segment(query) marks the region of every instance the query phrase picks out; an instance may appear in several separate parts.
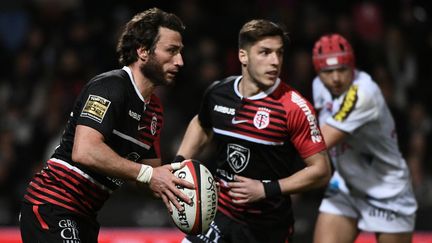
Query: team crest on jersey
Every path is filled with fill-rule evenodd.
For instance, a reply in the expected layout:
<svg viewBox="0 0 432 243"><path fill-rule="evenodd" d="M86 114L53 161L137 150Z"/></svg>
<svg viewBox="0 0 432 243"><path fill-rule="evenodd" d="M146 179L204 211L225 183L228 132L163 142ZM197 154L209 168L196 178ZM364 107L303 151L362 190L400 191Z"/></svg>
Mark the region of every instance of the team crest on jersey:
<svg viewBox="0 0 432 243"><path fill-rule="evenodd" d="M270 121L270 111L269 109L264 107L260 107L255 115L253 122L254 126L259 129L263 129L267 127L269 125Z"/></svg>
<svg viewBox="0 0 432 243"><path fill-rule="evenodd" d="M111 103L109 100L99 96L95 95L89 95L89 96L86 102L80 115L82 117L86 117L101 123Z"/></svg>
<svg viewBox="0 0 432 243"><path fill-rule="evenodd" d="M250 149L244 147L237 144L233 144L229 143L227 146L227 160L229 165L233 170L234 172L238 173L244 170L247 166L249 161L250 155Z"/></svg>

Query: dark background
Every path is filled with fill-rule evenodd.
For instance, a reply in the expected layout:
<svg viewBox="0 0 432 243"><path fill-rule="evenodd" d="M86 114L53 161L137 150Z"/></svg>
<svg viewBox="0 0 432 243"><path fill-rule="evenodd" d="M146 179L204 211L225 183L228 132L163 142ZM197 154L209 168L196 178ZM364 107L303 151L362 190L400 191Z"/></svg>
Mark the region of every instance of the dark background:
<svg viewBox="0 0 432 243"><path fill-rule="evenodd" d="M368 72L381 87L396 120L401 150L411 170L416 195L420 205L416 230L431 230L432 205L431 140L431 102L432 63L430 59L432 52L431 12L427 1L398 0L394 1L364 1L236 0L200 1L196 0L164 1L141 1L27 0L0 1L0 226L17 226L18 205L28 181L33 173L39 171L56 146L76 96L84 84L96 74L119 67L115 50L116 41L123 25L136 13L151 7L157 7L176 14L183 20L187 27L184 37L185 48L183 54L185 65L174 87L159 88L157 92L165 106L165 125L162 136L163 161L171 162L188 122L197 111L203 91L212 81L241 72L237 57L237 35L240 28L245 22L253 18L265 18L285 25L290 34L291 42L286 52L284 68L281 78L304 94L307 98L311 99L311 82L314 76L311 60L312 44L324 33L339 32L353 44L357 60L357 67ZM173 227L161 201L154 199L148 191L140 191L132 185L127 184L113 195L99 215L101 226ZM297 219L296 230L300 239L307 238L312 230L322 190L294 196L294 207Z"/></svg>

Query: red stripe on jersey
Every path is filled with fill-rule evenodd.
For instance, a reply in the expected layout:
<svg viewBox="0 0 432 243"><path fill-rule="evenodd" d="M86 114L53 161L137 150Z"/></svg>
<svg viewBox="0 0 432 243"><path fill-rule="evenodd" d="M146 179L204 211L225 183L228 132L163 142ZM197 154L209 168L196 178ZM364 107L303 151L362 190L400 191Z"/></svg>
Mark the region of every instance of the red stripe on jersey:
<svg viewBox="0 0 432 243"><path fill-rule="evenodd" d="M24 199L25 199L31 203L35 205L37 205L44 204L44 203L31 197L27 194L24 195Z"/></svg>
<svg viewBox="0 0 432 243"><path fill-rule="evenodd" d="M74 189L81 195L86 195L86 198L91 199L87 197L90 195L94 198L93 199L98 201L105 200L107 192L95 184L91 181L80 174L72 170L61 164L57 163L53 163L49 161L48 166L53 173L57 174L66 179L74 183L73 185L66 182L68 187L74 187L70 189ZM57 168L61 168L68 172L65 172Z"/></svg>
<svg viewBox="0 0 432 243"><path fill-rule="evenodd" d="M273 126L269 125L266 129L259 130L259 134L257 131L253 131L257 129L251 125L246 125L245 123L240 125L235 129L230 130L233 132L244 134L243 135L263 140L274 142L283 142L287 139L285 134L286 130L277 128L279 130L273 131L269 129ZM240 130L239 128L243 129L245 130Z"/></svg>
<svg viewBox="0 0 432 243"><path fill-rule="evenodd" d="M219 194L219 202L227 207L228 207L232 210L240 212L244 212L245 210L245 204L236 204L234 205L232 197L231 197L225 193L222 192L222 190Z"/></svg>
<svg viewBox="0 0 432 243"><path fill-rule="evenodd" d="M33 212L38 220L42 228L43 229L44 229L48 230L49 228L49 227L45 221L44 221L39 212L39 206L37 205L33 205L32 210L33 208Z"/></svg>
<svg viewBox="0 0 432 243"><path fill-rule="evenodd" d="M29 188L32 188L32 192L37 192L38 196L42 192L50 195L53 199L60 200L61 200L78 209L76 210L84 211L88 211L91 207L91 205L87 202L74 198L70 193L59 187L54 184L47 184L43 182L40 178L35 178L35 181L39 182L41 184L45 186L43 187L42 187L38 184L34 182L30 182ZM81 206L80 203L84 204L85 207ZM65 193L62 195L58 193L60 193ZM36 196L36 194L32 193L32 194Z"/></svg>
<svg viewBox="0 0 432 243"><path fill-rule="evenodd" d="M90 191L95 190L101 190L101 187L97 185L92 182L87 178L79 173L72 170L66 166L60 163L59 163L49 160L48 163L49 167L50 165L53 166L58 167L64 169L64 170L69 172L75 176L73 177L75 177L83 183L88 184L87 186L91 187ZM57 169L56 171L58 171Z"/></svg>
<svg viewBox="0 0 432 243"><path fill-rule="evenodd" d="M75 208L71 207L70 206L60 202L52 199L48 197L38 193L34 191L30 188L28 189L29 195L30 196L34 196L42 202L45 202L53 204L67 209L74 212L82 214L84 213L80 211Z"/></svg>
<svg viewBox="0 0 432 243"><path fill-rule="evenodd" d="M58 181L61 181L62 185L66 188L65 189L72 191L82 198L86 198L86 200L90 201L90 198L86 197L86 193L79 188L78 187L78 182L73 180L74 179L69 176L61 173L59 171L55 171L55 173L54 174L52 170L50 174ZM72 184L67 181L70 180L77 184Z"/></svg>

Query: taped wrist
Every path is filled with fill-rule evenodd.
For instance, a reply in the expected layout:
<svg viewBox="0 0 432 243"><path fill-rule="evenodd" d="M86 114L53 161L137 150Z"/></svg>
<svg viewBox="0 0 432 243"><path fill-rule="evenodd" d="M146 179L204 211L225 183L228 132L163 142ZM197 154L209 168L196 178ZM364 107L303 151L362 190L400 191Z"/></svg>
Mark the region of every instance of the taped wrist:
<svg viewBox="0 0 432 243"><path fill-rule="evenodd" d="M141 165L140 171L136 179L138 181L144 183L149 183L151 179L153 171L153 168L151 166L142 164Z"/></svg>
<svg viewBox="0 0 432 243"><path fill-rule="evenodd" d="M181 162L185 160L185 159L186 158L181 155L176 155L174 159L173 158L173 163L177 162Z"/></svg>
<svg viewBox="0 0 432 243"><path fill-rule="evenodd" d="M265 196L266 198L270 198L282 195L282 193L278 180L276 180L274 181L262 182L264 187Z"/></svg>

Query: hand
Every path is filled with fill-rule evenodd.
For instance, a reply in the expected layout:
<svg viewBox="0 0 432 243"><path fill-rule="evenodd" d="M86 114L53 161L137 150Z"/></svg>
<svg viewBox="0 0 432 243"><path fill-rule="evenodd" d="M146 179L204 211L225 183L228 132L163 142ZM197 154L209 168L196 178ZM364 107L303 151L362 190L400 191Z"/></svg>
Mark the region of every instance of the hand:
<svg viewBox="0 0 432 243"><path fill-rule="evenodd" d="M265 198L265 194L264 187L261 181L244 177L235 174L234 182L229 182L228 185L230 187L230 191L228 193L231 197L236 198L232 201L239 204L256 202Z"/></svg>
<svg viewBox="0 0 432 243"><path fill-rule="evenodd" d="M189 197L188 197L177 188L176 185L179 185L186 188L193 189L195 188L193 184L186 181L178 178L173 175L173 170L182 168L186 164L181 163L179 167L174 168L171 164L153 168L153 173L149 185L150 188L156 196L161 197L169 212L172 213L171 206L169 202L173 203L176 208L180 211L183 211L184 209L181 205L177 199L178 198L188 204L192 203Z"/></svg>

